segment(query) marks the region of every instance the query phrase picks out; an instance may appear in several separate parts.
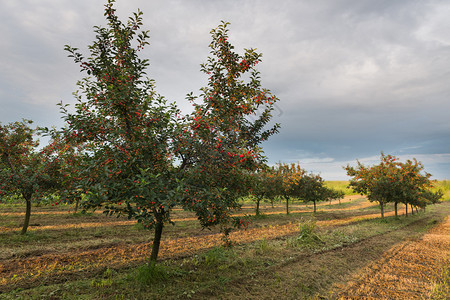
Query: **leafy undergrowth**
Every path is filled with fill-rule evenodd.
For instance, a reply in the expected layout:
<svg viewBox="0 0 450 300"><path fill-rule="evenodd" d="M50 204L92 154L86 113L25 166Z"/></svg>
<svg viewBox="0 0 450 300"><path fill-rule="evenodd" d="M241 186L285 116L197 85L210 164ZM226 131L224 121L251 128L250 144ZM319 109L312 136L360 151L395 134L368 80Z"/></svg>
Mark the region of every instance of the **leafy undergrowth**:
<svg viewBox="0 0 450 300"><path fill-rule="evenodd" d="M290 299L309 298L322 295L326 298L334 283L345 283L354 272L380 257L383 253L404 240L418 238L429 228L439 223L448 212L448 204L444 203L416 216L395 218L390 216L384 220L373 218L354 220L363 216L349 216L343 219L337 224L332 220L317 220L307 215L297 216L296 222L283 225L269 224L257 226L244 232L233 232L232 239L238 244L231 248L220 247L221 238L217 235L217 244L209 243L207 247L189 251L181 255L166 259L155 265L142 264L144 255L134 265L127 261L122 265L115 265L110 262L87 270L77 269L77 263L66 263L69 272L60 272L54 278L49 274L43 274L33 281L31 277L16 281L0 297L7 299L23 298L104 299L183 299L252 298L271 299L275 298ZM127 254L111 247L111 257L127 257L139 250L130 246L132 251ZM166 239L167 249L174 250L180 243L168 244ZM95 261L86 260L82 265L88 267ZM199 241L194 238L187 244L198 245ZM271 215L261 221L274 222ZM210 243L211 234L202 237Z"/></svg>

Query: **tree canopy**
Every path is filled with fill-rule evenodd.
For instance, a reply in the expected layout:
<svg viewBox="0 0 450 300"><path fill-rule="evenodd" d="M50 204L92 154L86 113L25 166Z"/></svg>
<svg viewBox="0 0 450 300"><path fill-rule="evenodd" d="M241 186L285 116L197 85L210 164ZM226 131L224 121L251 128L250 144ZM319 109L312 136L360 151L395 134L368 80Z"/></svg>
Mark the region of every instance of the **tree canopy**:
<svg viewBox="0 0 450 300"><path fill-rule="evenodd" d="M424 168L423 164L415 159L406 161L405 163L400 162L398 158L394 156L381 153L380 163L372 166L366 166L357 161L357 167L352 167L348 164L345 168L348 176L352 177L349 185L355 192L367 195L368 199L380 203L381 215L384 218L384 204L394 201L397 215L397 203L408 204L423 208L427 205L438 201L442 195L440 192L430 192L433 186L433 182L429 173L423 172Z"/></svg>
<svg viewBox="0 0 450 300"><path fill-rule="evenodd" d="M21 234L25 234L28 228L31 212L31 202L36 199L59 188L61 183L61 178L59 172L59 162L57 157L47 148L39 149L39 141L33 138L36 133L36 129L30 127L33 122L30 120L25 120L10 123L5 125L0 124L0 196L20 195L26 201L26 210L24 223L22 229Z"/></svg>
<svg viewBox="0 0 450 300"><path fill-rule="evenodd" d="M172 209L176 204L195 212L202 226L220 225L227 229L230 222L235 225L242 225L244 221L231 217L231 212L239 207L238 198L246 192L250 172L257 169L260 161L265 159L260 144L279 130L277 124L267 129L274 103L279 100L268 91L261 87L259 74L256 68L262 55L249 48L243 55L236 54L228 40L228 23L224 22L212 30L211 55L200 70L209 76L208 86L204 87L200 96L187 95L194 108L192 114L182 115L175 103L169 103L155 91L155 84L147 75L148 60L139 58L138 52L148 44L148 31L139 31L142 24L142 12L138 11L125 23L120 21L113 6L114 0L109 0L105 8L107 27L95 27L96 39L89 47L90 55L87 59L74 47L66 46L66 50L87 76L78 82L78 91L74 93L78 102L75 106L75 112L70 112L66 105L59 104L67 125L60 133L82 161L75 189L83 192L86 196L83 204L85 208L104 207L107 214L125 214L155 231L151 260L157 260L160 239L164 225L172 222L170 215ZM79 193L74 193L72 197L79 197Z"/></svg>

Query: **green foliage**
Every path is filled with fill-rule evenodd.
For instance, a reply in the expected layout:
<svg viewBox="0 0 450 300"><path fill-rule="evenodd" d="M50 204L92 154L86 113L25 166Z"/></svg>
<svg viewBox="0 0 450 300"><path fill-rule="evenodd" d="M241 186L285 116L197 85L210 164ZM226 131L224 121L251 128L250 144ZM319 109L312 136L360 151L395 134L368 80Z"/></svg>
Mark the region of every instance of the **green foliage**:
<svg viewBox="0 0 450 300"><path fill-rule="evenodd" d="M440 180L442 181L438 181L434 182L433 188L431 190L436 193L436 192L440 192L439 191L443 193L442 200L445 201L449 201L450 199L450 180Z"/></svg>
<svg viewBox="0 0 450 300"><path fill-rule="evenodd" d="M444 300L445 299L449 299L450 295L450 260L448 259L447 259L442 262L442 265L440 269L435 276L434 281L435 286L434 286L431 299L440 299Z"/></svg>
<svg viewBox="0 0 450 300"><path fill-rule="evenodd" d="M0 203L5 204L21 204L23 201L23 199L21 195L16 193L9 193L11 194L6 194L1 197L0 198Z"/></svg>
<svg viewBox="0 0 450 300"><path fill-rule="evenodd" d="M349 181L324 181L324 185L329 188L342 192L346 195L355 195L358 193L356 193L351 189L349 187Z"/></svg>
<svg viewBox="0 0 450 300"><path fill-rule="evenodd" d="M58 160L47 146L38 151L39 142L32 139L36 133L36 129L29 128L33 121L28 120L24 120L20 122L13 122L6 125L0 125L0 197L4 198L21 196L27 204L24 223L21 234L26 234L30 218L31 210L31 202L36 201L45 196L49 196L61 185L59 173L60 164Z"/></svg>
<svg viewBox="0 0 450 300"><path fill-rule="evenodd" d="M278 131L278 124L268 129L264 128L270 122L274 103L279 100L270 91L261 87L260 76L255 66L261 61L261 55L253 49L246 49L243 55L237 54L228 39L228 23L223 23L211 31L212 39L210 46L211 54L206 63L201 65L201 69L209 78L207 86L201 89L202 93L199 97L187 95L194 107L194 111L187 119L187 126L183 134L176 139L177 145L176 150L181 156L181 169L188 171L189 188L186 192L190 195L183 204L185 208L193 210L198 216L203 227L220 224L226 228L230 222L242 226L242 221L236 218L231 218L231 213L240 207L238 199L248 194L248 190L251 186L250 173L258 169L265 158L259 144Z"/></svg>
<svg viewBox="0 0 450 300"><path fill-rule="evenodd" d="M227 248L221 247L215 247L198 257L197 263L205 264L206 265L210 267L218 267L221 265L226 264L231 260L236 258L236 256L233 250Z"/></svg>
<svg viewBox="0 0 450 300"><path fill-rule="evenodd" d="M261 200L270 201L273 203L274 199L281 194L282 190L282 185L281 177L277 175L274 168L270 168L264 164L260 169L255 172L251 173L250 180L250 184L251 186L250 191L252 198L257 204L256 209L256 216L260 215L259 207Z"/></svg>
<svg viewBox="0 0 450 300"><path fill-rule="evenodd" d="M132 273L131 279L141 285L148 285L167 280L169 278L169 274L164 265L155 262L151 262L143 265L135 269L134 273Z"/></svg>
<svg viewBox="0 0 450 300"><path fill-rule="evenodd" d="M138 53L147 43L148 33L145 31L137 32L142 24L142 12L135 13L126 24L122 23L115 14L114 1L109 1L105 8L105 14L108 24L108 28L94 27L98 38L89 48L91 56L86 60L76 47L65 46L73 59L89 76L78 82L79 91L75 93L78 102L75 113L70 113L61 103L61 109L68 126L63 132L65 140L76 148L82 158L82 167L77 175L77 187L88 195L84 204L85 208L105 205L107 214L127 214L129 218L134 218L151 228L158 222L162 223L170 221L170 210L181 197L181 184L174 170L170 153L172 139L177 125L175 121L178 111L174 104L167 104L164 98L155 94L153 81L146 77L147 60L138 58Z"/></svg>
<svg viewBox="0 0 450 300"><path fill-rule="evenodd" d="M276 176L280 178L281 193L286 200L287 210L288 213L288 202L290 198L297 198L305 202L310 202L311 200L314 204L314 212L316 212L316 201L323 201L335 199L340 199L344 197L344 193L341 191L335 190L326 186L324 181L320 175L316 175L312 173L308 173L298 165L292 164L291 165L285 164L278 164L276 171Z"/></svg>
<svg viewBox="0 0 450 300"><path fill-rule="evenodd" d="M311 219L306 219L308 220L301 219L299 226L299 233L297 237L288 240L288 246L294 247L307 248L313 248L320 244L324 243L321 238L317 232L317 226L315 220Z"/></svg>
<svg viewBox="0 0 450 300"><path fill-rule="evenodd" d="M265 126L269 123L274 104L278 99L261 86L259 73L255 67L260 61L261 55L252 49L246 50L244 56L233 52L234 47L228 42L228 24L224 22L212 31L211 56L200 70L209 76L208 86L201 89L202 93L199 98L189 94L187 99L193 103L194 110L190 115L182 116L175 104L168 104L164 98L156 93L153 81L146 77L148 60L139 58L138 52L148 44L148 31L139 31L142 24L142 12L138 11L125 24L115 15L114 0L109 0L105 6L106 28L95 27L96 39L89 47L90 57L86 58L74 47L66 46L66 51L88 76L78 82L78 91L73 93L78 101L72 114L61 102L60 107L68 127L60 132L53 132L53 136L60 138L69 147L70 157L75 157L72 177L66 172L68 201L82 200L85 209L104 207L106 215L123 214L135 219L149 229L155 228L155 235L151 259L156 260L163 227L171 222L171 209L177 205L195 212L203 227L220 224L225 230L232 225L241 226L245 224L241 219L232 217L232 212L239 207L238 199L247 192L249 172L255 170L265 158L259 144L278 131L278 124L266 130Z"/></svg>
<svg viewBox="0 0 450 300"><path fill-rule="evenodd" d="M395 156L381 154L380 164L368 168L359 162L356 168L349 166L345 167L348 175L353 178L350 181L350 186L356 193L366 194L369 200L379 202L381 210L381 216L384 217L384 213L383 208L386 203L391 202L408 204L423 208L427 205L438 202L442 195L442 191L434 192L431 191L433 183L430 179L431 174L427 173L423 174L421 173L424 169L423 165L415 159L406 161L405 163L401 163Z"/></svg>
<svg viewBox="0 0 450 300"><path fill-rule="evenodd" d="M334 190L325 186L324 182L320 175L316 175L311 173L312 174L304 174L299 182L299 192L297 196L301 199L306 202L314 201L314 212L316 212L316 201L325 201L329 200L340 199L344 197L344 193L340 191Z"/></svg>
<svg viewBox="0 0 450 300"><path fill-rule="evenodd" d="M289 200L292 198L296 198L301 190L300 181L302 177L307 172L301 168L299 164L284 164L280 163L275 167L276 175L281 180L280 188L280 194L286 201L286 214L289 214Z"/></svg>
<svg viewBox="0 0 450 300"><path fill-rule="evenodd" d="M36 130L29 127L33 122L29 120L24 120L21 122L13 122L6 125L0 125L0 196L16 198L19 195L28 201L41 197L58 186L57 175L59 166L57 161L45 149L38 151L39 142L32 138L36 134Z"/></svg>

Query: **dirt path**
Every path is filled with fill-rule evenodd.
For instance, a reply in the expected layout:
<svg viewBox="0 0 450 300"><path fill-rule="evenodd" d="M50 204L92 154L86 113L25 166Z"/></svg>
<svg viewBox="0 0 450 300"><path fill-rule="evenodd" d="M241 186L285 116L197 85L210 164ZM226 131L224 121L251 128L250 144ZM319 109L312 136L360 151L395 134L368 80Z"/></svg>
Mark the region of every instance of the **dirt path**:
<svg viewBox="0 0 450 300"><path fill-rule="evenodd" d="M348 284L338 296L339 299L414 299L429 298L434 288L433 277L437 275L436 272L441 268L443 264L448 264L450 256L450 217L447 217L445 222L434 228L420 239L413 241L406 241L392 248L384 254L382 258L374 262L364 269L362 273Z"/></svg>

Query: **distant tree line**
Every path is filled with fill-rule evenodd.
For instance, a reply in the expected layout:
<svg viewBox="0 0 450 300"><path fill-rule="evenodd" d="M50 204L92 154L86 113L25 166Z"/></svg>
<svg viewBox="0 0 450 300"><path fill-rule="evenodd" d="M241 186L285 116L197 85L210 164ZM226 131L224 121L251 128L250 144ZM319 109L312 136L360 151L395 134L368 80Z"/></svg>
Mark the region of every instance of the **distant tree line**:
<svg viewBox="0 0 450 300"><path fill-rule="evenodd" d="M309 173L297 164L290 164L280 163L273 167L265 166L252 174L253 185L249 192L255 200L256 206L256 215L260 215L260 204L263 199L273 202L274 198L278 197L284 199L286 203L286 214L289 214L289 203L293 200L299 200L307 203L312 202L314 206L314 214L317 210L316 202L321 201L327 201L337 199L342 199L344 196L344 192L335 190L327 187L324 181L320 175Z"/></svg>

